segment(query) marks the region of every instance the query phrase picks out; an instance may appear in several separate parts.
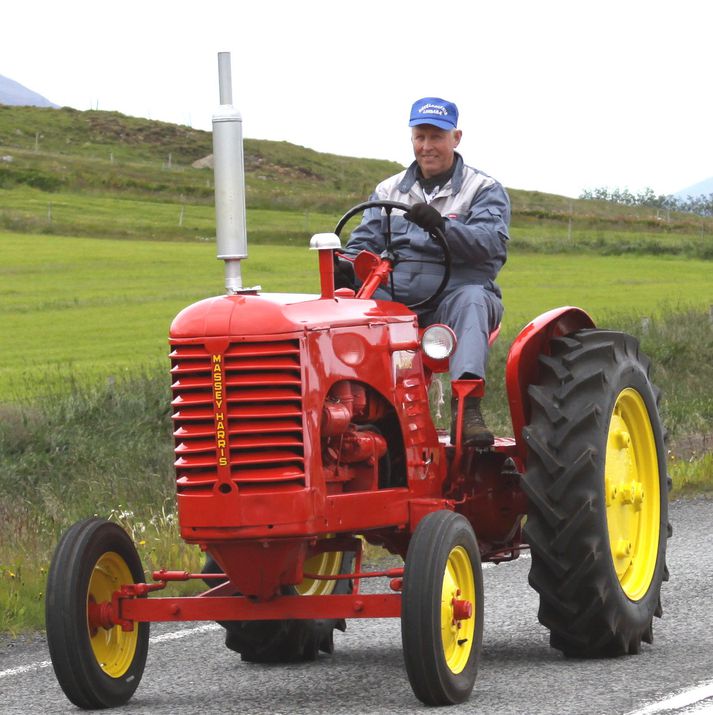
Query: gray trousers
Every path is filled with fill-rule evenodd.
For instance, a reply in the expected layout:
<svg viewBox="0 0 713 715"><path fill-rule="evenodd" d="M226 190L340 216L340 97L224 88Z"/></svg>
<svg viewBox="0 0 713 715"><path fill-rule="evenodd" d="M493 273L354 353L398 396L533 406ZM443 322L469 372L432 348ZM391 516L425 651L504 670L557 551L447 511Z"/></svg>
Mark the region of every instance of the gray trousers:
<svg viewBox="0 0 713 715"><path fill-rule="evenodd" d="M489 335L501 322L504 310L502 302L496 294L480 285L467 284L452 289L447 288L436 306L428 306L415 310L419 316L419 324L424 327L434 323L442 323L452 327L458 342L455 354L450 358L450 371L452 379L459 379L464 373L470 373L478 377L484 378L487 364Z"/></svg>

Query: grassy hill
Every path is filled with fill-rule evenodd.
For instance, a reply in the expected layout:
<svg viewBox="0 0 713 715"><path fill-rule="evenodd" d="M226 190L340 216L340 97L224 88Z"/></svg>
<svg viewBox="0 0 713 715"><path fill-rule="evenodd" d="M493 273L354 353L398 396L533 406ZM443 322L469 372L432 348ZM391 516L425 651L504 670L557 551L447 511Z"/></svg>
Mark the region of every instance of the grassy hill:
<svg viewBox="0 0 713 715"><path fill-rule="evenodd" d="M190 166L213 152L211 133L168 123L125 116L116 112L80 111L68 108L47 111L31 107L0 106L0 148L14 159L0 168L0 188L25 185L51 192L89 190L96 193L109 192L132 196L154 197L172 201L182 197L200 203L212 203L212 170ZM287 143L246 139L244 152L249 206L257 208L269 205L285 191L291 196L301 195L300 207L320 204L339 209L345 205L344 191L359 199L383 177L400 169L400 165L387 161L344 157L321 153Z"/></svg>
<svg viewBox="0 0 713 715"><path fill-rule="evenodd" d="M210 168L193 168L193 163L212 153L211 133L184 126L125 116L115 112L0 106L0 227L16 231L100 237L193 240L212 236L213 177ZM322 153L284 142L245 139L246 197L251 242L288 243L303 239L310 231L325 230L349 207L365 199L380 179L402 169L397 163L374 159L358 159ZM543 193L509 189L513 206L513 249L565 252L588 250L604 253L640 252L681 254L713 259L713 219L684 214L665 214L652 208L619 206L603 201L580 200ZM294 213L275 216L265 226L257 210ZM134 205L121 202L142 200L144 218ZM318 225L310 218L320 213ZM122 218L132 213L130 225Z"/></svg>

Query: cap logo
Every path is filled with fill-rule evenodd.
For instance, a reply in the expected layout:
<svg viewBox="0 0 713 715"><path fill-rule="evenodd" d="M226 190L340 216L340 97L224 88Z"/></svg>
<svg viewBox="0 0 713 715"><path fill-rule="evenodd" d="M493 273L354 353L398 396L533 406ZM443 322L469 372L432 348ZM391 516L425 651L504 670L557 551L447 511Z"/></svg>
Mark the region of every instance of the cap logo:
<svg viewBox="0 0 713 715"><path fill-rule="evenodd" d="M445 107L441 105L430 104L426 104L418 110L419 114L431 114L443 116L448 116L448 113Z"/></svg>

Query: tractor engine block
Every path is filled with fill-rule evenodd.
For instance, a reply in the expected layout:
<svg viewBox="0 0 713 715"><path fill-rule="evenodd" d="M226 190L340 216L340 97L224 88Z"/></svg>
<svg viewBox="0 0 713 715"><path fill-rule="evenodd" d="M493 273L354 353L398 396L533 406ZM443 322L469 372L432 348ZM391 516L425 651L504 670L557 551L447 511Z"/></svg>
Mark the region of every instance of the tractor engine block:
<svg viewBox="0 0 713 715"><path fill-rule="evenodd" d="M376 424L386 413L386 407L381 397L360 383L345 380L335 383L328 395L322 411L322 459L327 490L329 494L379 489L380 470L388 470L388 442Z"/></svg>

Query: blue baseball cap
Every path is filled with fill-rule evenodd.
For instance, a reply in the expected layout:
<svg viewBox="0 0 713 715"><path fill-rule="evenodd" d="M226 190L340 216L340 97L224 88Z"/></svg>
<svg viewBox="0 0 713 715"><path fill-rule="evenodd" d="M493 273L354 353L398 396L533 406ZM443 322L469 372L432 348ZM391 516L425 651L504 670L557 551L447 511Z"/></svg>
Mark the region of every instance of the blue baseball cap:
<svg viewBox="0 0 713 715"><path fill-rule="evenodd" d="M429 124L444 130L454 130L457 126L458 114L458 110L455 104L440 98L434 97L426 97L416 101L411 108L410 120L409 125L411 127L423 124Z"/></svg>

